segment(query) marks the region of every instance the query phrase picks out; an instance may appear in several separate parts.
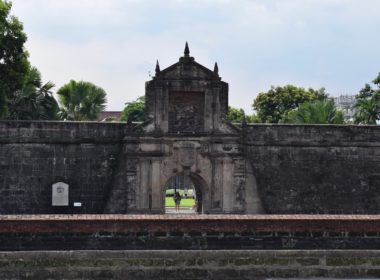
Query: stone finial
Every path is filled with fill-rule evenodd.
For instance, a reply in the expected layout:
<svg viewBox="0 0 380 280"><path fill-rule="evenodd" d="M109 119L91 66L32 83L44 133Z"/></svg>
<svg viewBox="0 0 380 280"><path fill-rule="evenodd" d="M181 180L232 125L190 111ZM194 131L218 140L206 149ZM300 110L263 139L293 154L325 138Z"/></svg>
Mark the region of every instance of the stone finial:
<svg viewBox="0 0 380 280"><path fill-rule="evenodd" d="M155 73L158 74L160 72L160 68L158 60L157 60L155 69Z"/></svg>
<svg viewBox="0 0 380 280"><path fill-rule="evenodd" d="M219 71L217 62L215 62L214 69L214 73L217 75L219 75Z"/></svg>
<svg viewBox="0 0 380 280"><path fill-rule="evenodd" d="M187 57L189 57L190 53L187 41L186 42L184 52L184 56Z"/></svg>

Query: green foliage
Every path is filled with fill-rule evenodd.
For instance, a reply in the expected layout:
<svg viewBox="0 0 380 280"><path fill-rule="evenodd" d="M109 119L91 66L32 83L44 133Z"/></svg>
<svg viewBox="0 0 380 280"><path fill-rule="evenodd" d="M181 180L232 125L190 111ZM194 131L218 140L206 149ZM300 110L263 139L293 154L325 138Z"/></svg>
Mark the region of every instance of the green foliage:
<svg viewBox="0 0 380 280"><path fill-rule="evenodd" d="M42 84L41 75L39 71L33 67L29 69L29 71L24 84L20 90L15 91L9 99L8 104L9 109L8 116L9 119L18 120L52 120L57 119L57 114L59 110L58 104L51 92L52 89L55 85L51 82L47 82L46 84Z"/></svg>
<svg viewBox="0 0 380 280"><path fill-rule="evenodd" d="M358 124L376 124L376 121L380 120L380 72L377 77L373 80L373 84L377 86L377 88L372 88L370 84L366 84L356 97L355 105L354 106L356 110L354 117L354 122Z"/></svg>
<svg viewBox="0 0 380 280"><path fill-rule="evenodd" d="M305 90L304 88L291 85L287 85L283 87L273 87L267 92L263 92L258 95L254 101L253 105L253 109L257 111L257 117L260 122L269 123L277 123L283 120L289 111L296 109L302 103L316 100L320 100L325 99L327 95L324 88L317 90L311 89Z"/></svg>
<svg viewBox="0 0 380 280"><path fill-rule="evenodd" d="M81 81L77 82L72 80L60 88L57 93L61 107L60 114L59 112L60 119L67 120L81 121L96 120L99 114L105 109L106 105L106 92L101 88L89 82Z"/></svg>
<svg viewBox="0 0 380 280"><path fill-rule="evenodd" d="M333 99L328 98L323 100L318 100L311 102L306 102L301 104L298 108L291 111L287 114L286 118L284 118L284 122L288 123L311 124L344 124L344 117L342 112L336 109Z"/></svg>
<svg viewBox="0 0 380 280"><path fill-rule="evenodd" d="M251 114L253 115L246 115L246 122L249 123L260 123L260 119L259 118L256 114Z"/></svg>
<svg viewBox="0 0 380 280"><path fill-rule="evenodd" d="M243 109L239 109L229 106L228 107L227 120L234 123L241 123L243 120L245 116L245 113Z"/></svg>
<svg viewBox="0 0 380 280"><path fill-rule="evenodd" d="M121 121L131 121L140 122L144 121L145 115L145 96L140 96L134 101L125 103L126 105L121 114Z"/></svg>
<svg viewBox="0 0 380 280"><path fill-rule="evenodd" d="M15 91L20 90L25 82L26 75L29 69L28 54L24 47L27 37L23 30L23 25L16 17L10 16L11 4L9 1L0 0L0 117L4 116L7 110L7 101Z"/></svg>
<svg viewBox="0 0 380 280"><path fill-rule="evenodd" d="M245 117L246 122L249 123L255 123L259 122L259 121L256 115L246 115L243 109L238 109L230 106L228 107L227 120L233 123L241 123Z"/></svg>

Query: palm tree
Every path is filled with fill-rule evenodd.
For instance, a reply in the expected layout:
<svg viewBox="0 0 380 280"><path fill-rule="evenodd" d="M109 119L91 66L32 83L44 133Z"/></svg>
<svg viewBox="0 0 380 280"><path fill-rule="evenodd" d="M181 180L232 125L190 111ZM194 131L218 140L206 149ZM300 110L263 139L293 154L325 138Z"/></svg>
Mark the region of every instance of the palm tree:
<svg viewBox="0 0 380 280"><path fill-rule="evenodd" d="M296 109L289 112L285 121L285 122L289 123L316 124L340 124L344 123L344 117L342 112L336 109L335 105L332 99L325 99L312 102L307 102L303 103Z"/></svg>
<svg viewBox="0 0 380 280"><path fill-rule="evenodd" d="M9 99L8 104L9 109L8 118L15 120L52 120L57 119L57 114L59 109L58 104L53 95L51 90L56 86L50 81L42 85L41 74L35 67L31 67L26 77L25 83L21 89L13 93L12 97Z"/></svg>
<svg viewBox="0 0 380 280"><path fill-rule="evenodd" d="M106 105L106 92L101 88L89 82L81 81L77 82L72 80L60 88L57 92L59 99L61 107L60 118L66 120L74 120L79 121L96 120L99 114L105 109Z"/></svg>

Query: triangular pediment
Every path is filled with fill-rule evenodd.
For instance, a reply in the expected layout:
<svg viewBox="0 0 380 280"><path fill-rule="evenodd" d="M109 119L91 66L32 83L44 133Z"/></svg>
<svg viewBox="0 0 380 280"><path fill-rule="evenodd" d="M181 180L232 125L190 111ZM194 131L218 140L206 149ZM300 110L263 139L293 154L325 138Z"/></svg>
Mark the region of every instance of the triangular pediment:
<svg viewBox="0 0 380 280"><path fill-rule="evenodd" d="M180 61L168 67L157 73L155 78L161 80L170 80L187 79L191 78L192 79L197 79L204 80L202 79L213 80L220 80L219 75L215 73L211 70L204 66L198 63L191 57L181 57Z"/></svg>
<svg viewBox="0 0 380 280"><path fill-rule="evenodd" d="M158 60L155 68L155 75L151 81L147 81L145 86L146 94L146 122L143 129L147 133L164 133L179 135L187 134L192 135L221 134L234 134L238 133L234 127L223 121L228 109L228 83L222 81L219 72L218 65L216 61L212 70L196 62L194 58L190 56L190 51L186 42L184 56L180 57L178 62L162 70L160 68Z"/></svg>

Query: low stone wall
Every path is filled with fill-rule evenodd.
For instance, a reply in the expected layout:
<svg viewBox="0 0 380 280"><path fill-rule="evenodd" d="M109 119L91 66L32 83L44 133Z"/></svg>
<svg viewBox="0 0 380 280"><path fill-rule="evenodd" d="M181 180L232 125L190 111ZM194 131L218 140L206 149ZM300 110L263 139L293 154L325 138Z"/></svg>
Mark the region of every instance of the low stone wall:
<svg viewBox="0 0 380 280"><path fill-rule="evenodd" d="M29 215L23 216L7 215L0 217L0 251L60 250L187 250L195 250L258 249L262 250L271 249L285 250L290 249L380 249L380 215L353 215L349 216L339 215L295 215L291 216L283 215L157 215Z"/></svg>
<svg viewBox="0 0 380 280"><path fill-rule="evenodd" d="M56 252L6 252L0 253L0 279L4 280L17 279L31 280L60 279L82 280L113 279L133 280L140 279L200 279L237 280L274 278L300 278L317 277L340 278L369 278L380 277L380 251L276 251L223 251L78 251Z"/></svg>
<svg viewBox="0 0 380 280"><path fill-rule="evenodd" d="M103 232L116 233L145 232L149 233L166 232L172 232L191 233L195 232L214 233L226 232L231 233L258 233L277 232L310 233L314 232L355 233L375 233L380 232L380 215L221 215L130 215L126 214L122 215L112 214L114 215L0 215L0 233L88 233Z"/></svg>

